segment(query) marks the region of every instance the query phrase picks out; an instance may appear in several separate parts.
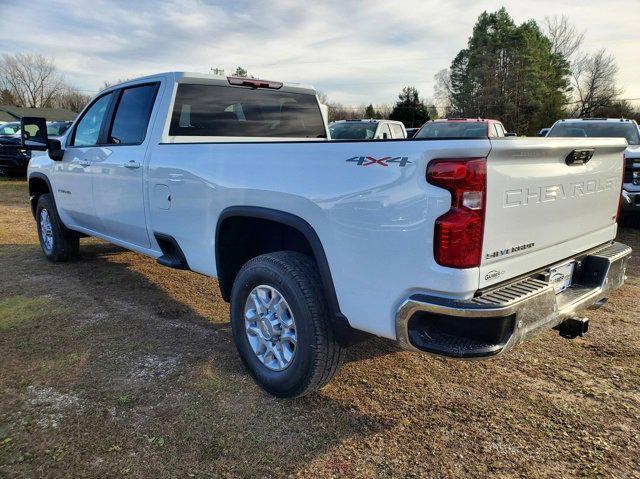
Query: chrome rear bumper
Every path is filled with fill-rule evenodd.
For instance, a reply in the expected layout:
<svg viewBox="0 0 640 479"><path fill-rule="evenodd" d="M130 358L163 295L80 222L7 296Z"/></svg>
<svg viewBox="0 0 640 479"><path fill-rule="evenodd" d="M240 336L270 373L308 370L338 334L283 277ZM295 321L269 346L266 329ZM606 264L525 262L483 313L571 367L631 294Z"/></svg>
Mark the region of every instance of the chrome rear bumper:
<svg viewBox="0 0 640 479"><path fill-rule="evenodd" d="M398 343L406 349L459 358L477 358L493 356L504 352L537 333L551 328L591 307L596 307L612 291L624 284L626 267L631 251L631 247L615 242L575 257L577 266L573 284L563 292L556 294L552 285L540 273L503 284L472 299L461 301L420 294L413 295L403 302L396 313L396 332Z"/></svg>

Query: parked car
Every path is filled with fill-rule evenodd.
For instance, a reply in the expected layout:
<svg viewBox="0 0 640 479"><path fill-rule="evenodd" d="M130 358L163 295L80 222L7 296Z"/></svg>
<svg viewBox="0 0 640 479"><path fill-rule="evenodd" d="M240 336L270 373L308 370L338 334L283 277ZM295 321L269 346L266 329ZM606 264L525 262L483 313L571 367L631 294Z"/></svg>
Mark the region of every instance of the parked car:
<svg viewBox="0 0 640 479"><path fill-rule="evenodd" d="M506 132L502 123L496 120L477 118L456 118L452 119L443 119L431 120L425 123L415 135L414 138L498 138L508 136L514 136L514 134Z"/></svg>
<svg viewBox="0 0 640 479"><path fill-rule="evenodd" d="M417 132L420 128L406 128L407 136L407 138L413 138Z"/></svg>
<svg viewBox="0 0 640 479"><path fill-rule="evenodd" d="M0 125L0 137L19 135L20 131L20 122L18 121L16 122L6 122Z"/></svg>
<svg viewBox="0 0 640 479"><path fill-rule="evenodd" d="M330 137L334 140L343 140L347 139L354 140L387 139L403 139L407 138L407 132L402 122L389 120L367 119L369 120L343 120L332 122L329 126Z"/></svg>
<svg viewBox="0 0 640 479"><path fill-rule="evenodd" d="M27 166L30 158L30 152L22 148L19 135L21 123L15 122L6 122L0 126L0 175L15 176L24 176L27 170Z"/></svg>
<svg viewBox="0 0 640 479"><path fill-rule="evenodd" d="M262 80L181 73L164 73L111 86L96 96L62 138L49 140L44 119L23 118L23 146L49 154L32 157L28 174L29 195L42 250L47 259L58 263L78 257L80 234L94 236L157 259L160 264L217 278L223 299L230 302L232 336L250 375L269 393L283 397L299 396L320 387L334 376L349 345L370 334L393 339L406 349L457 358L488 358L502 353L539 332L556 326L567 338L585 333L588 323L580 314L586 308L599 306L624 281L630 248L614 241L623 163L617 161L627 145L623 139L597 138L550 139L528 138L499 141L487 134L487 122L455 122L481 128L485 135L441 141L327 141L327 131L313 88ZM589 157L589 169L580 165Z"/></svg>
<svg viewBox="0 0 640 479"><path fill-rule="evenodd" d="M20 122L10 122L0 126L0 133L4 133L0 138L0 175L15 176L22 176L26 175L28 164L32 154L21 146L20 136L20 130L21 126ZM54 122L47 122L47 132L49 137L54 138L62 135L70 126L73 122L65 121L56 121Z"/></svg>
<svg viewBox="0 0 640 479"><path fill-rule="evenodd" d="M635 120L625 119L586 118L582 119L565 119L555 122L546 137L567 137L590 138L594 137L621 138L626 139L628 145L624 153L624 181L621 199L621 206L623 218L633 220L640 224L640 128Z"/></svg>
<svg viewBox="0 0 640 479"><path fill-rule="evenodd" d="M25 176L27 171L28 164L31 157L31 152L22 147L20 137L15 135L11 136L0 136L0 175L5 176Z"/></svg>
<svg viewBox="0 0 640 479"><path fill-rule="evenodd" d="M548 133L551 128L549 127L545 128L543 128L538 132L538 136L541 137L546 137Z"/></svg>
<svg viewBox="0 0 640 479"><path fill-rule="evenodd" d="M63 135L68 129L72 123L71 121L53 121L51 122L47 122L47 132L49 137L55 137Z"/></svg>

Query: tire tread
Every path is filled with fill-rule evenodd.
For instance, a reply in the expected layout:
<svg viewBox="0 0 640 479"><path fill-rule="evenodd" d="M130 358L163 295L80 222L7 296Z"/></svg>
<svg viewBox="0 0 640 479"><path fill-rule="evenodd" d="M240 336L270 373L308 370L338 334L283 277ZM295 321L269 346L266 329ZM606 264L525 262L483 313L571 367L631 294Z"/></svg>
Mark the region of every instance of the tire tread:
<svg viewBox="0 0 640 479"><path fill-rule="evenodd" d="M46 208L49 213L54 233L54 245L52 253L49 255L43 250L47 259L53 262L67 262L78 258L79 250L79 233L68 229L62 222L58 214L56 207L50 194L46 193L38 197L36 217L39 241L40 237L39 213L42 208Z"/></svg>
<svg viewBox="0 0 640 479"><path fill-rule="evenodd" d="M315 264L310 257L301 253L290 251L281 251L261 255L249 260L238 273L238 277L242 276L243 271L249 268L261 265L266 262L270 263L293 279L302 293L306 305L309 309L314 331L315 344L310 346L316 352L313 356L315 360L310 372L296 390L289 391L286 397L298 397L319 389L328 383L338 371L346 355L346 349L339 345L336 339L332 328L328 321L329 311L324 291L319 273Z"/></svg>

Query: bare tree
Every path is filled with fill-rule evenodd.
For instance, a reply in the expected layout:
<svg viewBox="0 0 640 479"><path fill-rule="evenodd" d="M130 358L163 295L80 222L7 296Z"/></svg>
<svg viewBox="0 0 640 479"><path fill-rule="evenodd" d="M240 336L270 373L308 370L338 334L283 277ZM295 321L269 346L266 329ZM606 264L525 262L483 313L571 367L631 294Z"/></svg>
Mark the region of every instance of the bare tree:
<svg viewBox="0 0 640 479"><path fill-rule="evenodd" d="M575 60L572 69L572 83L576 96L574 114L579 117L592 117L600 110L608 107L614 103L621 92L616 83L616 77L618 70L615 58L604 49L602 49L595 53L582 55Z"/></svg>
<svg viewBox="0 0 640 479"><path fill-rule="evenodd" d="M585 36L584 32L578 31L565 15L555 15L552 17L545 17L543 24L547 38L550 40L552 53L562 55L565 59L571 63L581 46Z"/></svg>
<svg viewBox="0 0 640 479"><path fill-rule="evenodd" d="M15 105L16 103L15 97L12 94L9 90L2 88L4 89L0 89L0 105Z"/></svg>
<svg viewBox="0 0 640 479"><path fill-rule="evenodd" d="M379 105L375 105L375 109L381 119L388 119L393 109L394 104L377 104Z"/></svg>
<svg viewBox="0 0 640 479"><path fill-rule="evenodd" d="M453 100L452 102L453 95L450 74L450 69L443 69L436 73L434 77L435 81L434 90L434 95L435 103L439 104L436 108L437 109L437 116L446 117L453 115ZM430 116L435 117L436 115L432 115Z"/></svg>
<svg viewBox="0 0 640 479"><path fill-rule="evenodd" d="M118 78L120 79L112 80L105 80L100 90L104 90L112 86L129 81L132 78Z"/></svg>
<svg viewBox="0 0 640 479"><path fill-rule="evenodd" d="M544 23L545 32L551 43L553 53L561 54L570 63L571 77L571 85L573 92L573 100L568 109L570 114L579 117L589 117L600 115L605 111L613 111L621 91L616 84L616 77L618 70L615 58L604 49L591 54L580 51L585 36L584 32L578 31L565 15L545 18Z"/></svg>
<svg viewBox="0 0 640 479"><path fill-rule="evenodd" d="M80 112L92 97L82 93L74 87L66 87L56 98L54 103L56 107L70 110L74 112Z"/></svg>
<svg viewBox="0 0 640 479"><path fill-rule="evenodd" d="M62 76L57 71L53 61L39 54L19 54L12 55L3 54L0 63L0 87L8 90L18 104L25 107L42 107L51 106L55 98L65 87Z"/></svg>

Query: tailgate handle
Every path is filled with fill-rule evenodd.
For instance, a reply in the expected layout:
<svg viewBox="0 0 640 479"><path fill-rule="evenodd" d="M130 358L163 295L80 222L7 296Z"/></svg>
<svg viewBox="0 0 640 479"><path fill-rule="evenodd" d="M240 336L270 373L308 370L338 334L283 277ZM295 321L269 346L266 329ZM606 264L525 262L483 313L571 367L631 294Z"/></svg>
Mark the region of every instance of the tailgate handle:
<svg viewBox="0 0 640 479"><path fill-rule="evenodd" d="M582 165L587 163L591 159L595 151L592 147L587 149L576 149L569 153L565 159L565 163L570 166L575 165Z"/></svg>

